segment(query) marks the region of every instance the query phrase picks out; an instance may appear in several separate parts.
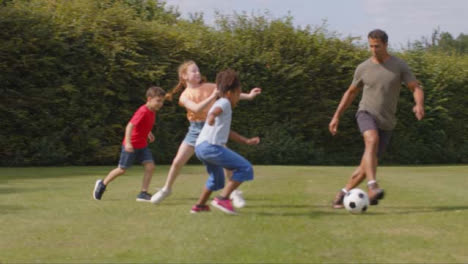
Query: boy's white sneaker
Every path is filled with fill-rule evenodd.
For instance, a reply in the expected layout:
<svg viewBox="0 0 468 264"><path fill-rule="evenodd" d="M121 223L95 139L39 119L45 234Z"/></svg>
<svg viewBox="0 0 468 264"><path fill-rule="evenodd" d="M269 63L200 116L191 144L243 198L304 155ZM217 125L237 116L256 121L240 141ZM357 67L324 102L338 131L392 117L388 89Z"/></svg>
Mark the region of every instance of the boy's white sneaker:
<svg viewBox="0 0 468 264"><path fill-rule="evenodd" d="M244 197L243 199L242 191L238 190L235 190L231 193L230 198L232 200L234 207L238 208L242 208L244 207L246 203Z"/></svg>
<svg viewBox="0 0 468 264"><path fill-rule="evenodd" d="M161 189L155 194L151 197L151 203L156 204L160 203L161 202L167 197L171 195L171 190L167 190L163 188L164 189Z"/></svg>

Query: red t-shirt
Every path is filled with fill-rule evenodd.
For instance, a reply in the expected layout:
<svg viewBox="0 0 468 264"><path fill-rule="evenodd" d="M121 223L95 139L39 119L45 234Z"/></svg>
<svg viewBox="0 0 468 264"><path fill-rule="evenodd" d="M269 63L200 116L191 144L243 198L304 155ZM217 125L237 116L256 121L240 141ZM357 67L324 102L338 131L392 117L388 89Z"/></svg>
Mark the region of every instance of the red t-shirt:
<svg viewBox="0 0 468 264"><path fill-rule="evenodd" d="M146 105L142 105L134 114L130 121L134 126L131 135L131 140L132 146L136 149L140 149L146 147L148 144L148 135L151 131L155 122L156 113L147 108ZM125 146L125 136L122 143Z"/></svg>

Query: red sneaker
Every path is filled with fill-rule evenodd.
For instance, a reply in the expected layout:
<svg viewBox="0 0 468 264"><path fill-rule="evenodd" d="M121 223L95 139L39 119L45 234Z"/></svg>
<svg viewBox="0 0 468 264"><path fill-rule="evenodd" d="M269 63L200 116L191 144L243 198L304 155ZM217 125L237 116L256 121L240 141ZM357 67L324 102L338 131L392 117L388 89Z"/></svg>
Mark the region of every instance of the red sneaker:
<svg viewBox="0 0 468 264"><path fill-rule="evenodd" d="M190 213L195 213L193 214L197 213L206 212L210 212L210 207L207 205L195 205L191 208Z"/></svg>
<svg viewBox="0 0 468 264"><path fill-rule="evenodd" d="M232 214L233 215L237 214L234 210L233 206L232 205L231 200L227 199L221 199L217 197L215 197L211 203L213 206L228 214Z"/></svg>

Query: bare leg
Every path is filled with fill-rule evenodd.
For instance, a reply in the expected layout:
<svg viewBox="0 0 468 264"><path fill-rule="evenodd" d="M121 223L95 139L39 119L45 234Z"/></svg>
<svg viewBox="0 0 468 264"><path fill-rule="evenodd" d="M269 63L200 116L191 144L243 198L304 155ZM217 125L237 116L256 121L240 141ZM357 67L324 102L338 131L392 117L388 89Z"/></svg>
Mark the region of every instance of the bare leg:
<svg viewBox="0 0 468 264"><path fill-rule="evenodd" d="M104 185L106 185L106 186L116 178L119 176L123 175L126 171L125 169L119 167L109 172L109 173L103 181Z"/></svg>
<svg viewBox="0 0 468 264"><path fill-rule="evenodd" d="M366 174L364 172L363 165L361 162L361 165L357 167L355 171L354 171L345 187L346 190L348 191L352 189L357 187L358 185L362 183L362 181L366 178ZM375 168L377 168L378 161L376 160Z"/></svg>
<svg viewBox="0 0 468 264"><path fill-rule="evenodd" d="M205 187L207 186L205 186L201 195L198 201L197 200L197 205L205 205L208 200L209 199L212 192L212 191L207 188Z"/></svg>
<svg viewBox="0 0 468 264"><path fill-rule="evenodd" d="M224 173L228 180L230 180L232 178L233 172L232 170L227 170L229 169L224 168Z"/></svg>
<svg viewBox="0 0 468 264"><path fill-rule="evenodd" d="M143 164L144 166L144 174L141 191L143 192L147 192L148 189L151 181L155 166L153 162L147 162Z"/></svg>
<svg viewBox="0 0 468 264"><path fill-rule="evenodd" d="M243 208L246 204L246 202L244 198L241 190L235 189L237 190L232 191L230 197L232 200L234 207L239 208ZM226 176L228 181L232 179L233 173L233 171L232 170L224 169L224 172Z"/></svg>
<svg viewBox="0 0 468 264"><path fill-rule="evenodd" d="M371 205L377 205L379 199L383 199L384 195L384 190L379 187L376 181L376 174L378 162L377 154L379 142L379 133L375 130L369 130L364 132L365 151L363 155L362 162L368 183L367 182L369 200Z"/></svg>
<svg viewBox="0 0 468 264"><path fill-rule="evenodd" d="M189 145L184 142L182 142L174 159L171 165L164 187L157 192L157 193L152 196L151 201L153 204L157 204L163 201L167 197L171 194L172 190L171 190L174 183L181 169L194 154L194 147Z"/></svg>
<svg viewBox="0 0 468 264"><path fill-rule="evenodd" d="M182 142L175 157L173 161L167 177L164 189L169 190L171 189L174 183L177 176L178 176L181 169L188 161L193 155L194 153L194 147L189 145L184 142Z"/></svg>
<svg viewBox="0 0 468 264"><path fill-rule="evenodd" d="M228 183L227 184L221 193L221 196L225 198L229 198L231 193L240 186L242 182L240 182L229 179Z"/></svg>
<svg viewBox="0 0 468 264"><path fill-rule="evenodd" d="M365 174L368 181L376 179L377 161L377 154L379 139L378 131L374 130L366 130L363 134L365 146L365 150L361 162L361 166Z"/></svg>
<svg viewBox="0 0 468 264"><path fill-rule="evenodd" d="M346 190L348 191L356 187L357 186L364 180L365 176L364 170L362 168L362 162L361 165L357 167L355 171L354 171L345 187Z"/></svg>
<svg viewBox="0 0 468 264"><path fill-rule="evenodd" d="M361 166L358 166L351 176L348 182L345 187L346 190L348 191L352 189L357 187L366 177L365 178L366 175L364 171L362 161L360 165ZM376 164L374 165L377 169L378 160L377 159L375 160Z"/></svg>
<svg viewBox="0 0 468 264"><path fill-rule="evenodd" d="M377 156L379 138L377 130L366 130L363 135L365 144L365 150L363 155L359 166L355 170L352 174L347 183L344 189L348 191L356 187L367 177L368 181L371 180L375 180L378 161ZM332 204L335 209L343 208L343 200L345 193L342 189L337 194ZM368 197L372 198L376 195L370 192ZM377 204L374 201L373 204Z"/></svg>

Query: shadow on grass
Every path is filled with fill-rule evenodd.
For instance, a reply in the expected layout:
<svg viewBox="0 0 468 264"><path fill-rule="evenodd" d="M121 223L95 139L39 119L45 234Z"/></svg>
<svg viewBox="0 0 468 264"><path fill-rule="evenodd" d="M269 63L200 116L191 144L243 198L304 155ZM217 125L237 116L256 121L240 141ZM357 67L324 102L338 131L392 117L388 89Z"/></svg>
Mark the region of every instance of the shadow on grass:
<svg viewBox="0 0 468 264"><path fill-rule="evenodd" d="M36 191L40 191L39 189L27 188L14 188L6 187L8 188L0 187L0 195L12 194L17 193L32 192Z"/></svg>
<svg viewBox="0 0 468 264"><path fill-rule="evenodd" d="M13 205L0 205L0 214L4 215L7 214L12 214L17 212L21 210L24 210L24 207Z"/></svg>
<svg viewBox="0 0 468 264"><path fill-rule="evenodd" d="M347 216L350 214L344 209L333 209L327 205L301 205L279 204L274 205L262 205L248 206L248 208L257 209L262 208L266 211L252 211L251 213L261 216L278 217L292 217L290 216L299 217L311 217L315 218L325 216ZM385 207L381 207L386 211L374 211L372 208L361 216L384 215L417 214L441 212L459 212L468 210L468 206L461 205L463 206L432 206L434 207L425 206ZM304 209L304 210L292 212L288 209ZM273 210L275 209L283 209L281 210Z"/></svg>
<svg viewBox="0 0 468 264"><path fill-rule="evenodd" d="M95 177L104 177L109 171L111 167L107 166L76 166L74 167L36 167L16 168L12 167L4 168L0 168L0 184L10 181L21 179L35 179L56 178L97 175Z"/></svg>
<svg viewBox="0 0 468 264"><path fill-rule="evenodd" d="M259 209L263 208L266 211L253 211L249 212L259 216L280 217L302 217L315 218L324 216L337 215L335 216L348 215L344 210L340 210L332 209L330 206L305 204L269 204L267 205L255 205L245 207L251 209Z"/></svg>
<svg viewBox="0 0 468 264"><path fill-rule="evenodd" d="M468 210L468 206L464 205L459 205L461 206L389 206L381 207L386 210L382 212L372 212L373 214L380 215L387 215L396 214L394 215L403 214L416 214L429 213L440 212L463 211Z"/></svg>
<svg viewBox="0 0 468 264"><path fill-rule="evenodd" d="M0 195L5 194L9 194L14 193L21 192L21 190L19 190L16 188L0 188Z"/></svg>

